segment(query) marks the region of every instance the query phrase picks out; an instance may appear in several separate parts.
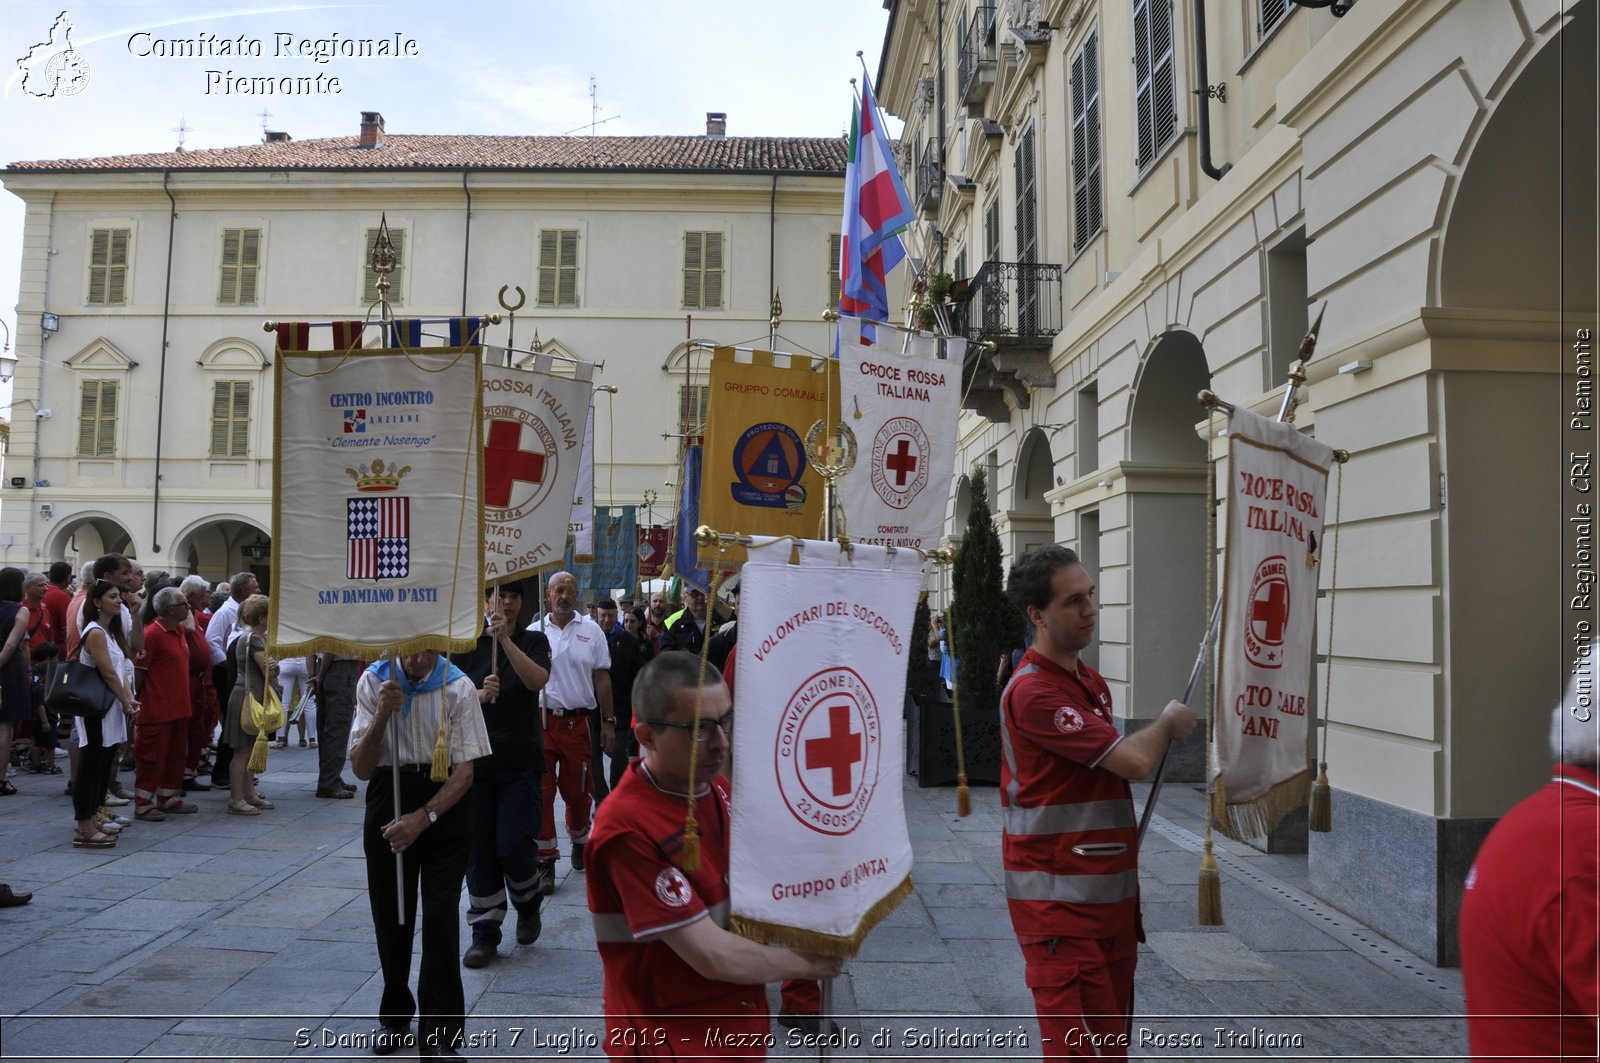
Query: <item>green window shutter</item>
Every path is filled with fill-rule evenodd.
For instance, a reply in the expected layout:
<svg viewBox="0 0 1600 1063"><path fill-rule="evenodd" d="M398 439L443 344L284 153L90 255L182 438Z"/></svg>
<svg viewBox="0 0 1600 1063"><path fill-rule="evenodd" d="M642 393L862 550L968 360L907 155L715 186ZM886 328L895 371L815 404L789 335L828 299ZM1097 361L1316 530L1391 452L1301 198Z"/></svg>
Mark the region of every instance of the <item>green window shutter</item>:
<svg viewBox="0 0 1600 1063"><path fill-rule="evenodd" d="M111 231L106 299L109 305L121 305L126 303L126 286L128 259L129 229L116 229Z"/></svg>
<svg viewBox="0 0 1600 1063"><path fill-rule="evenodd" d="M126 229L96 229L91 232L88 303L92 305L119 305L126 302L126 292L130 231Z"/></svg>
<svg viewBox="0 0 1600 1063"><path fill-rule="evenodd" d="M833 233L829 238L828 268L827 272L828 308L838 310L841 296L841 255L842 235Z"/></svg>
<svg viewBox="0 0 1600 1063"><path fill-rule="evenodd" d="M539 234L539 259L536 304L542 307L556 306L558 280L559 233L555 230L541 230Z"/></svg>
<svg viewBox="0 0 1600 1063"><path fill-rule="evenodd" d="M241 229L238 269L238 281L237 300L239 305L255 305L257 301L257 291L261 230L257 229Z"/></svg>
<svg viewBox="0 0 1600 1063"><path fill-rule="evenodd" d="M683 307L693 309L702 308L703 248L703 233L689 232L685 234L684 249L683 284Z"/></svg>
<svg viewBox="0 0 1600 1063"><path fill-rule="evenodd" d="M213 458L229 456L230 433L229 428L229 417L231 409L231 382L218 381L214 383L210 454Z"/></svg>
<svg viewBox="0 0 1600 1063"><path fill-rule="evenodd" d="M219 282L218 303L225 305L236 305L239 300L239 260L240 256L241 230L235 229L224 229L222 240L222 261Z"/></svg>
<svg viewBox="0 0 1600 1063"><path fill-rule="evenodd" d="M724 277L723 234L708 232L703 234L705 253L704 279L702 283L702 309L720 309L723 305L723 281Z"/></svg>
<svg viewBox="0 0 1600 1063"><path fill-rule="evenodd" d="M578 240L578 230L563 230L559 234L557 305L564 307L577 307L577 298Z"/></svg>
<svg viewBox="0 0 1600 1063"><path fill-rule="evenodd" d="M79 457L113 457L115 450L115 440L117 393L118 382L106 380L88 380L83 382L81 390Z"/></svg>
<svg viewBox="0 0 1600 1063"><path fill-rule="evenodd" d="M107 267L110 235L109 230L94 230L91 235L90 264L88 302L92 305L102 305L106 303Z"/></svg>
<svg viewBox="0 0 1600 1063"><path fill-rule="evenodd" d="M82 381L80 411L80 435L78 449L79 456L90 457L96 456L97 427L99 412L99 381Z"/></svg>
<svg viewBox="0 0 1600 1063"><path fill-rule="evenodd" d="M232 433L230 454L234 457L247 457L249 448L251 381L236 381L233 386Z"/></svg>
<svg viewBox="0 0 1600 1063"><path fill-rule="evenodd" d="M390 303L397 304L402 302L404 272L406 259L405 254L406 233L404 229L390 227L388 231L390 240L395 252L396 266L389 276L390 285L387 295ZM378 297L377 288L378 274L369 266L372 250L378 234L377 227L366 230L362 252L364 269L362 304L376 303Z"/></svg>

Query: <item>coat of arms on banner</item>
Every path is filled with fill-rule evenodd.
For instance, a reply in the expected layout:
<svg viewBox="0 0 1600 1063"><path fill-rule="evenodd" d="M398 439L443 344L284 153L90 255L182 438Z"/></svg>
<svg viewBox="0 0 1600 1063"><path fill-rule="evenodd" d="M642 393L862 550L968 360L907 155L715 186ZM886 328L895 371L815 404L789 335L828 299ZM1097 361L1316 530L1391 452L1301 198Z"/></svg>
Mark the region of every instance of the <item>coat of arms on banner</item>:
<svg viewBox="0 0 1600 1063"><path fill-rule="evenodd" d="M347 498L347 578L381 580L407 577L409 573L409 557L410 499L405 497L379 499L361 498Z"/></svg>
<svg viewBox="0 0 1600 1063"><path fill-rule="evenodd" d="M777 422L763 422L746 429L735 444L733 454L733 470L737 481L729 485L733 500L742 505L771 508L783 507L797 509L804 506L809 493L801 481L807 467L804 445L796 431L788 425Z"/></svg>
<svg viewBox="0 0 1600 1063"><path fill-rule="evenodd" d="M506 518L515 520L537 506L553 482L560 458L555 439L543 422L524 410L512 407L485 406L485 415L487 426L485 445L485 506L506 512Z"/></svg>

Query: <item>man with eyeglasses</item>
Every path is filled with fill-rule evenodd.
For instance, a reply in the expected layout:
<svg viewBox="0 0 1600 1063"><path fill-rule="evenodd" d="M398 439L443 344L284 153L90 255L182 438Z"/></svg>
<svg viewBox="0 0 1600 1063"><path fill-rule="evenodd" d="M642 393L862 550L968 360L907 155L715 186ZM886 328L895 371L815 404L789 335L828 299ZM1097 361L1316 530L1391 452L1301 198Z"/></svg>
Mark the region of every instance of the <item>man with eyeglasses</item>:
<svg viewBox="0 0 1600 1063"><path fill-rule="evenodd" d="M688 653L663 653L644 667L634 685L635 730L643 751L597 814L589 842L588 900L602 962L609 1049L615 1059L660 1053L752 1058L749 1046L762 1044L770 1029L764 984L785 979L835 977L842 960L754 942L727 931L730 789L726 776L733 719L730 696L717 669L706 666ZM685 814L692 791L699 846L698 868L684 867Z"/></svg>
<svg viewBox="0 0 1600 1063"><path fill-rule="evenodd" d="M182 798L183 771L187 760L189 724L193 703L189 684L191 673L209 667L210 652L197 630L187 601L179 588L170 586L158 590L153 601L157 617L144 629L143 646L135 658L142 712L134 741L136 819L161 821L171 814L195 814L198 807Z"/></svg>

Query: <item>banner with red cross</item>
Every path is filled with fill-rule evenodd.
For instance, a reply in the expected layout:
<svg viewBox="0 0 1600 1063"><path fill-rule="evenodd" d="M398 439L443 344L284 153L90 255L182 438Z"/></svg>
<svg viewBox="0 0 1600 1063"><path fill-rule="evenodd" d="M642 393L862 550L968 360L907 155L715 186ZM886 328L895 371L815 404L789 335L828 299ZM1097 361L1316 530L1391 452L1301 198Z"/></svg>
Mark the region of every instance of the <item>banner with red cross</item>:
<svg viewBox="0 0 1600 1063"><path fill-rule="evenodd" d="M486 583L493 584L562 565L584 447L585 425L589 412L592 366L581 362L575 375L568 363L559 374L550 358L537 354L527 368L503 367L491 352L491 364L483 367L485 550L484 571Z"/></svg>
<svg viewBox="0 0 1600 1063"><path fill-rule="evenodd" d="M1218 690L1212 768L1227 813L1217 826L1232 837L1244 839L1269 833L1287 812L1305 805L1312 777L1307 748L1309 692L1313 669L1318 569L1327 479L1334 451L1286 423L1271 421L1237 408L1230 417L1227 521L1218 658Z"/></svg>
<svg viewBox="0 0 1600 1063"><path fill-rule="evenodd" d="M939 544L954 464L956 427L959 416L961 355L951 352L953 361L933 357L935 344L920 345L903 354L885 346L864 346L843 336L840 345L840 421L855 434L858 450L854 470L839 482L839 497L845 513L848 532L853 541L927 550Z"/></svg>
<svg viewBox="0 0 1600 1063"><path fill-rule="evenodd" d="M741 574L733 762L739 766L731 835L731 929L758 941L791 945L833 955L854 955L870 930L909 894L912 857L902 801L903 707L908 654L922 650L910 642L916 602L924 581L923 560L917 552L856 544L846 557L836 543L803 540L791 565L792 540L781 539L750 547Z"/></svg>

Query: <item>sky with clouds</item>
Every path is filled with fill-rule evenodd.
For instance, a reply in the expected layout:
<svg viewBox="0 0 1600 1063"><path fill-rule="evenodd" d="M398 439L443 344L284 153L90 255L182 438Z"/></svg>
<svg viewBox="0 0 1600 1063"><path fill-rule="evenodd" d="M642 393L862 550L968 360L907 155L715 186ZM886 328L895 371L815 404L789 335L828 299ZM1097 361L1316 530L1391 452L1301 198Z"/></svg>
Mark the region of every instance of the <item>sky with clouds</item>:
<svg viewBox="0 0 1600 1063"><path fill-rule="evenodd" d="M172 150L181 134L190 149L258 143L265 128L286 131L297 140L356 134L361 110L380 110L390 133L584 134L613 135L702 135L707 111L726 111L729 135L839 136L848 128L851 78L859 77L862 60L875 74L888 17L881 0L812 0L783 4L762 0L587 0L581 3L394 0L381 4L117 3L40 4L8 0L0 14L0 163ZM50 32L63 11L72 24L72 44L88 73L79 92L42 97L27 92L18 61L57 54ZM14 335L23 220L22 201L0 191L0 316ZM317 77L322 74L324 91L316 94L259 96L232 91L231 78ZM315 53L350 40L397 39L411 54L397 58L315 58ZM222 54L242 40L248 54Z"/></svg>

